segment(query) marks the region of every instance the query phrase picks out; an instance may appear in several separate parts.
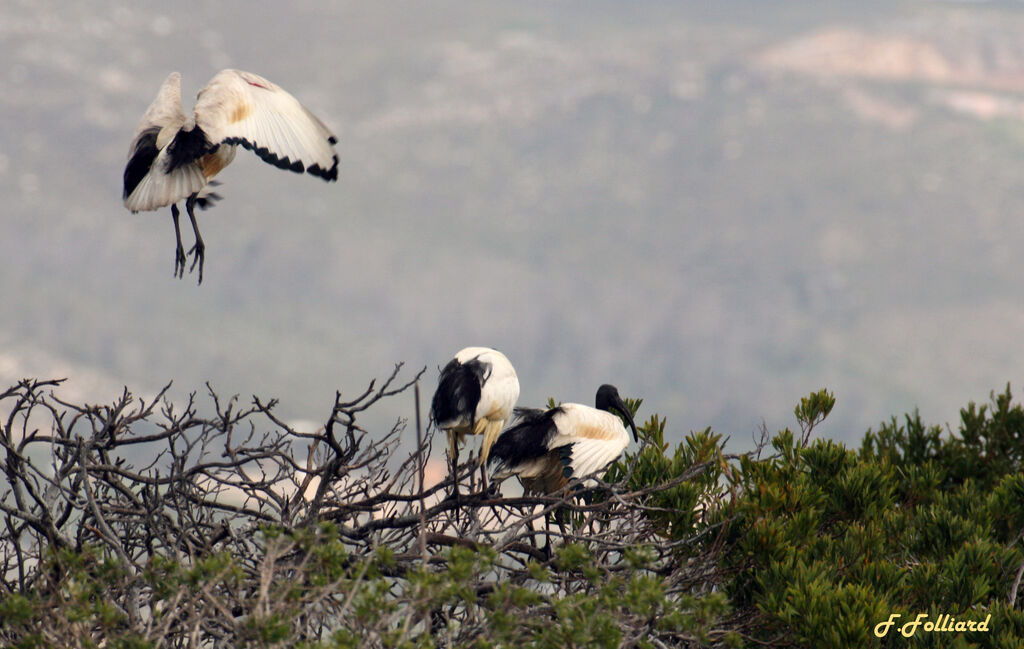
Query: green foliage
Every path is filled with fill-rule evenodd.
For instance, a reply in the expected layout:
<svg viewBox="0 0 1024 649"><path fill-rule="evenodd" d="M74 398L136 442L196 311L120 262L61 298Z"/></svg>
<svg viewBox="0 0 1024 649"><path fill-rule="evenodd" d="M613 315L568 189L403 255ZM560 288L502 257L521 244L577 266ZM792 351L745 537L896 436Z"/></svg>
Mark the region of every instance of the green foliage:
<svg viewBox="0 0 1024 649"><path fill-rule="evenodd" d="M668 539L678 539L694 536L695 527L701 529L704 509L721 498L721 479L728 466L723 454L721 436L708 429L687 435L683 442L670 451L669 445L664 439L666 421L654 413L638 430L642 446L637 452L628 451L610 469L605 478L609 483L626 479L628 488L638 490L661 485L650 497L649 504L653 510L648 515L661 534ZM627 404L635 411L641 401L627 400ZM703 546L688 547L695 552Z"/></svg>
<svg viewBox="0 0 1024 649"><path fill-rule="evenodd" d="M795 408L794 413L800 425L804 440L809 437L812 430L828 416L835 404L834 395L826 390L822 389L801 399L800 404Z"/></svg>
<svg viewBox="0 0 1024 649"><path fill-rule="evenodd" d="M1012 404L1009 388L988 407L971 405L962 411L959 435L944 435L939 427L925 427L916 413L867 433L859 453L828 440L799 444L788 429L771 439L777 454L765 461L742 458L740 471L731 476L731 484L739 493L729 531L732 550L725 559L727 569L736 574L727 590L734 606L755 608L761 617L754 636L767 642L781 634L802 646L825 647L876 646L873 626L895 612L905 616L926 613L980 620L993 611L1000 633L964 633L956 636L957 646L1021 646L1024 636L1019 630L1024 615L1003 605L1023 556L1018 535L1024 527L1024 481L1020 473L1024 450L1024 410ZM810 430L823 420L835 401L823 390L801 401L795 412L806 441ZM946 634L940 643L921 646L951 646ZM921 642L934 643L934 636Z"/></svg>
<svg viewBox="0 0 1024 649"><path fill-rule="evenodd" d="M47 575L46 584L29 593L10 593L0 598L0 639L13 639L8 646L19 649L40 649L61 646L52 640L56 637L66 637L69 633L83 637L81 647L99 646L88 638L87 631L107 639L109 646L127 649L152 647L136 629L131 628L128 614L114 604L116 592L124 587L125 574L114 560L92 546L79 551L63 549L47 553L43 574Z"/></svg>

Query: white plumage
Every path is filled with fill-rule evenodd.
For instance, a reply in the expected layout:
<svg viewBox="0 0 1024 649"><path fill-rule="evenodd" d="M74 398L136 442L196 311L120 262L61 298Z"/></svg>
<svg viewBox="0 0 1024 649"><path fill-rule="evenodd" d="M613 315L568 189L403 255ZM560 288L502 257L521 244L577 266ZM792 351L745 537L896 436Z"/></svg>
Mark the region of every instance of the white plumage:
<svg viewBox="0 0 1024 649"><path fill-rule="evenodd" d="M582 477L601 471L617 459L629 443L628 423L634 439L638 441L638 434L630 411L612 385L602 385L597 392L596 408L576 403L567 403L548 410L522 410L520 421L503 433L492 446L489 463L495 480L516 474L529 493L551 493L564 487L570 479Z"/></svg>
<svg viewBox="0 0 1024 649"><path fill-rule="evenodd" d="M458 449L467 434L482 435L480 466L484 465L494 441L512 415L520 390L518 379L515 370L505 355L494 349L483 347L468 347L459 351L441 371L438 387L432 399L431 416L439 428L447 432L453 468L457 466Z"/></svg>
<svg viewBox="0 0 1024 649"><path fill-rule="evenodd" d="M291 95L263 77L243 71L227 69L220 72L199 92L192 117L186 116L181 101L181 75L176 72L169 75L138 125L129 149L128 162L125 169L123 199L126 207L133 212L154 210L170 205L176 233L175 276L183 276L186 259L180 236L177 203L184 199L196 238L192 268L198 263L201 283L205 247L195 221L194 206L209 207L218 197L210 191L211 179L233 160L238 146L251 150L268 163L299 173L304 172L332 181L337 179L338 160L334 147L337 139L326 126Z"/></svg>

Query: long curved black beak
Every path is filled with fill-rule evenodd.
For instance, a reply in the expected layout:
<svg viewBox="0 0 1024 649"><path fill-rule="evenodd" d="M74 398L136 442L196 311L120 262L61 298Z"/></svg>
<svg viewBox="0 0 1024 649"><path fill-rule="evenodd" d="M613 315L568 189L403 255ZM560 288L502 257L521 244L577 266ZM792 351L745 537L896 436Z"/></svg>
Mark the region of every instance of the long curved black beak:
<svg viewBox="0 0 1024 649"><path fill-rule="evenodd" d="M629 408L626 405L621 398L616 397L613 407L624 417L630 428L635 442L639 443L639 439L638 432Z"/></svg>
<svg viewBox="0 0 1024 649"><path fill-rule="evenodd" d="M637 429L630 411L620 396L617 390L614 386L607 384L603 384L598 390L596 398L596 408L609 411L615 410L626 420L632 432L635 441L639 444L639 438Z"/></svg>

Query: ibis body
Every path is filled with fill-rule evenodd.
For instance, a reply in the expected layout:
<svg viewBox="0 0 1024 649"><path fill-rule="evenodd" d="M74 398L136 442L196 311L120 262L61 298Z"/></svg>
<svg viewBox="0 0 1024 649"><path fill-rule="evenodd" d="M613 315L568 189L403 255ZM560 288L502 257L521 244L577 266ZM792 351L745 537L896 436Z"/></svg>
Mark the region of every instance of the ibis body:
<svg viewBox="0 0 1024 649"><path fill-rule="evenodd" d="M124 177L123 201L131 212L150 211L170 205L176 233L175 276L183 276L186 259L180 236L178 202L184 200L196 239L192 269L198 264L201 283L205 248L194 215L194 207L208 208L218 196L210 191L211 180L234 159L238 146L251 150L263 160L280 168L313 175L331 182L338 178L338 159L334 147L336 137L321 121L284 90L260 76L239 70L226 69L216 74L198 94L193 116L186 116L181 101L181 74L174 72L168 76L139 123L130 146Z"/></svg>
<svg viewBox="0 0 1024 649"><path fill-rule="evenodd" d="M600 387L596 396L596 407L567 402L549 410L519 410L520 421L500 435L492 447L488 463L496 480L516 474L528 493L552 493L565 487L571 479L583 477L602 470L618 458L629 443L628 425L635 441L639 437L629 409L624 403L615 387L607 384Z"/></svg>
<svg viewBox="0 0 1024 649"><path fill-rule="evenodd" d="M431 417L438 427L447 432L454 476L457 465L458 449L466 435L481 435L480 467L484 466L491 447L506 423L511 419L520 388L515 370L505 355L494 349L483 347L468 347L459 351L441 371L438 386L432 399Z"/></svg>

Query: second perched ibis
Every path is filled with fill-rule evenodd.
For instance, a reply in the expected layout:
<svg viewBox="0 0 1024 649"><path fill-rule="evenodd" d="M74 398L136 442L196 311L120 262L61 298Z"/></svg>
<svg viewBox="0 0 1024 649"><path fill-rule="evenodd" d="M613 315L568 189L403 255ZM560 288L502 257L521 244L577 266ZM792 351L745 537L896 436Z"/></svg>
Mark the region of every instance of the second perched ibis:
<svg viewBox="0 0 1024 649"><path fill-rule="evenodd" d="M496 480L516 474L528 493L553 493L565 487L570 479L582 477L602 470L618 458L629 443L627 424L635 441L639 441L632 415L614 386L605 384L597 390L595 407L568 402L547 410L523 410L519 422L501 434L490 450L488 463Z"/></svg>

